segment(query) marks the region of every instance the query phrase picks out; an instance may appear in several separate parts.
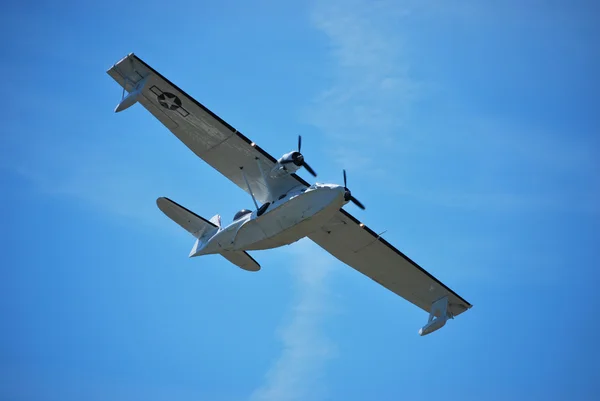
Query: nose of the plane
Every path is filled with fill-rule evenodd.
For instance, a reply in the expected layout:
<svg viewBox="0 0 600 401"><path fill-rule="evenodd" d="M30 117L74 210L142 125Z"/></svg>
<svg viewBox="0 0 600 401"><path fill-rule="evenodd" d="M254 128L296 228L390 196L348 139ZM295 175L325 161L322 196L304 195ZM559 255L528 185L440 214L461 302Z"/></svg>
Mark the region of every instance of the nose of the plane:
<svg viewBox="0 0 600 401"><path fill-rule="evenodd" d="M333 195L334 194L334 198L343 197L345 201L345 196L346 190L343 186L335 184L324 184L319 188L325 189L329 193Z"/></svg>
<svg viewBox="0 0 600 401"><path fill-rule="evenodd" d="M347 189L342 186L338 185L337 185L336 186L334 189L338 194L343 196L345 201L347 201L346 196Z"/></svg>

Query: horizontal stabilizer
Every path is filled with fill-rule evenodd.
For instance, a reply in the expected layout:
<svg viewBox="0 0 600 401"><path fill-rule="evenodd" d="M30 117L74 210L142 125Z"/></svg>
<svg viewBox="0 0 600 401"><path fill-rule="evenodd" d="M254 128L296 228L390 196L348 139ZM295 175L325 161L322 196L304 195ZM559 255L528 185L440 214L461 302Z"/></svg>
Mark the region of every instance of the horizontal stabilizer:
<svg viewBox="0 0 600 401"><path fill-rule="evenodd" d="M220 254L232 263L241 268L245 270L255 272L260 270L260 266L247 252L243 251L227 251Z"/></svg>
<svg viewBox="0 0 600 401"><path fill-rule="evenodd" d="M199 216L193 212L171 200L165 197L161 197L157 199L157 205L162 212L168 217L197 238L201 238L204 234L217 231L218 229L217 225Z"/></svg>

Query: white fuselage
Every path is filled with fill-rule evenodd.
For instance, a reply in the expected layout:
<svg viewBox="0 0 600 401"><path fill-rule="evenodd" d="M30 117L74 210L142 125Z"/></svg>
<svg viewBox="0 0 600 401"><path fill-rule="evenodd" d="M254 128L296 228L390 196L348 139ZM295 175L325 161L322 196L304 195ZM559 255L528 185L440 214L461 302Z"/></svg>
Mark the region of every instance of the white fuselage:
<svg viewBox="0 0 600 401"><path fill-rule="evenodd" d="M343 186L331 184L315 184L310 187L291 191L280 199L270 204L268 208L262 215L258 216L256 210L241 217L225 227L221 228L208 238L202 238L202 243L191 256L196 256L219 253L226 251L255 250L269 249L293 243L321 227L330 220L334 213L346 203L344 196L345 190Z"/></svg>

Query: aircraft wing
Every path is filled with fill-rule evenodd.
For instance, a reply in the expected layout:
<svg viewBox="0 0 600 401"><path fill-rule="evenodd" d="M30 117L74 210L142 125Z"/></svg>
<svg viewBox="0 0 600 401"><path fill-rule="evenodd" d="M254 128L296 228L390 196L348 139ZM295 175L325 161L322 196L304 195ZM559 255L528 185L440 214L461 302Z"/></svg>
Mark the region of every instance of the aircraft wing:
<svg viewBox="0 0 600 401"><path fill-rule="evenodd" d="M431 313L433 304L447 295L448 301L447 310L451 316L457 316L473 306L369 228L361 223L354 217L341 208L332 219L320 229L307 236L338 259L400 296L426 311Z"/></svg>
<svg viewBox="0 0 600 401"><path fill-rule="evenodd" d="M277 160L249 139L132 53L119 61L106 72L124 88L124 98L114 111L119 112L138 102L162 123L195 154L245 191L250 193L241 170L242 167L255 198L262 203L274 200L278 196L298 186L306 187L311 185L295 174L274 178L268 175ZM264 180L261 167L266 174Z"/></svg>

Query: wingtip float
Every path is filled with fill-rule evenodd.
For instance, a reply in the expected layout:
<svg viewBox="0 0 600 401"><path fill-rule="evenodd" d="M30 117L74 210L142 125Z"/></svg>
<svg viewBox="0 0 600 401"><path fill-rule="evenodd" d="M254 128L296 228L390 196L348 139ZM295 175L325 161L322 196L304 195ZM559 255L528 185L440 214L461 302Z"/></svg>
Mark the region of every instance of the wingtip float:
<svg viewBox="0 0 600 401"><path fill-rule="evenodd" d="M136 83L133 83L133 88L125 96L125 91L127 90L128 80L124 78L123 90L122 99L115 108L113 112L117 113L125 110L137 103L138 99L143 92L147 79L145 78Z"/></svg>

